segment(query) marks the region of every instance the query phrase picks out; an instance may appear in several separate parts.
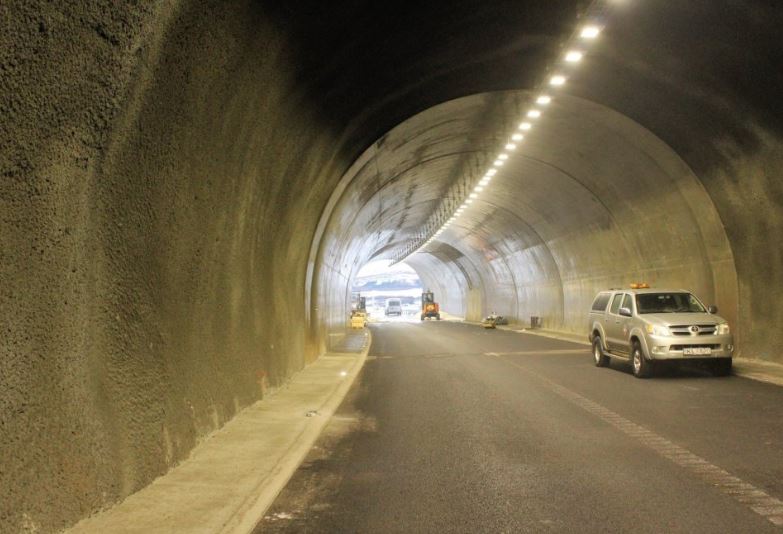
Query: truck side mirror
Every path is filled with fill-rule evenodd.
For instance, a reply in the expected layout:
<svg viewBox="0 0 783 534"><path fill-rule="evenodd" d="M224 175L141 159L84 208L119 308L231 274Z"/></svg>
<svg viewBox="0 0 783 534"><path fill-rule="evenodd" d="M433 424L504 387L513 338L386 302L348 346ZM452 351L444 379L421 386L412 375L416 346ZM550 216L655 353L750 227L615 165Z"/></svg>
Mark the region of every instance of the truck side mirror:
<svg viewBox="0 0 783 534"><path fill-rule="evenodd" d="M623 307L619 309L619 315L626 317L632 317L632 313L630 309L631 308Z"/></svg>
<svg viewBox="0 0 783 534"><path fill-rule="evenodd" d="M710 305L708 308L708 313L712 314L716 314L718 311L718 310L717 306L713 305Z"/></svg>

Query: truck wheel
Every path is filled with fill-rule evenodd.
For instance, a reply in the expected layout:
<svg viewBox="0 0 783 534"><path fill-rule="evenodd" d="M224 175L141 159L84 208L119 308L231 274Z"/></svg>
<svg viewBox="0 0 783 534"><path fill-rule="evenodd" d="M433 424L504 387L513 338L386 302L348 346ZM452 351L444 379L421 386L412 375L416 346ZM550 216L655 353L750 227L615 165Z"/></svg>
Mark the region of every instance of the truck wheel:
<svg viewBox="0 0 783 534"><path fill-rule="evenodd" d="M714 361L712 369L715 376L727 376L731 374L732 364L732 358L720 358Z"/></svg>
<svg viewBox="0 0 783 534"><path fill-rule="evenodd" d="M441 320L441 317L439 313L436 317L437 320Z"/></svg>
<svg viewBox="0 0 783 534"><path fill-rule="evenodd" d="M422 313L421 317L421 321L424 321L425 319L425 317Z"/></svg>
<svg viewBox="0 0 783 534"><path fill-rule="evenodd" d="M603 353L600 336L595 336L592 343L593 349L594 362L597 367L607 367L611 359Z"/></svg>
<svg viewBox="0 0 783 534"><path fill-rule="evenodd" d="M653 363L645 358L639 341L635 341L632 345L631 350L631 357L633 372L634 376L638 378L647 378L652 375Z"/></svg>

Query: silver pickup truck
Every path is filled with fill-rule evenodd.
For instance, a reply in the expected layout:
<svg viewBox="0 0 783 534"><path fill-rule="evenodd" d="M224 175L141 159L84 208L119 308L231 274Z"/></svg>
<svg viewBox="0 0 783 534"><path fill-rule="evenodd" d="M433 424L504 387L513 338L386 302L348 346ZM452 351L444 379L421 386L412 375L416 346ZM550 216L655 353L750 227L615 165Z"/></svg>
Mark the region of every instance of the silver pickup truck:
<svg viewBox="0 0 783 534"><path fill-rule="evenodd" d="M734 349L733 338L726 320L717 315L717 307L706 307L692 294L684 290L652 289L645 284L633 284L630 289L614 289L601 292L596 296L589 314L590 339L595 363L598 367L608 365L611 356L631 361L634 375L640 378L651 377L657 362L663 361L700 359L709 361L715 374L721 376L730 374Z"/></svg>

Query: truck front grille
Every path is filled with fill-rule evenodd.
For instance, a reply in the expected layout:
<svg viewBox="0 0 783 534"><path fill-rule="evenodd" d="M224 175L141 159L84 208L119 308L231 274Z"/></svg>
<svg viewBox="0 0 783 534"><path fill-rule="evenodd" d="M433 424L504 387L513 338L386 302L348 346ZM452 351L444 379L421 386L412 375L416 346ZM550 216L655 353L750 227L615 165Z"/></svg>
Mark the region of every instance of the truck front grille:
<svg viewBox="0 0 783 534"><path fill-rule="evenodd" d="M674 325L669 327L669 328L673 336L706 336L715 335L717 328L716 324L703 324L701 325ZM695 327L699 330L695 333L691 328Z"/></svg>

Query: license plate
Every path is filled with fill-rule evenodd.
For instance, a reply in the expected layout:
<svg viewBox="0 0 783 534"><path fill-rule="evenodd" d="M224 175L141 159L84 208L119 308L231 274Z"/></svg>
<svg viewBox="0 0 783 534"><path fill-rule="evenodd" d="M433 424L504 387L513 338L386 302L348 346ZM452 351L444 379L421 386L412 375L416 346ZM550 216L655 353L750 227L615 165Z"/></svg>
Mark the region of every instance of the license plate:
<svg viewBox="0 0 783 534"><path fill-rule="evenodd" d="M693 347L689 348L683 348L683 355L711 355L711 348L707 347Z"/></svg>

